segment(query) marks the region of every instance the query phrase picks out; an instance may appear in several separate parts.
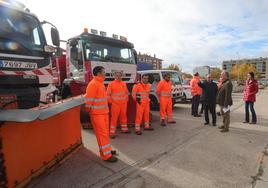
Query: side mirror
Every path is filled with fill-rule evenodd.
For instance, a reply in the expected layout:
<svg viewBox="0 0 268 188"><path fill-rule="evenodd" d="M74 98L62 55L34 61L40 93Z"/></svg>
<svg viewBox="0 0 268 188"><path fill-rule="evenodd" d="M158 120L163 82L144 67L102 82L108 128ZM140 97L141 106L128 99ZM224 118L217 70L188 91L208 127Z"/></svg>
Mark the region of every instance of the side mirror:
<svg viewBox="0 0 268 188"><path fill-rule="evenodd" d="M53 45L58 46L60 46L60 38L59 33L57 29L53 27L51 27L51 37Z"/></svg>
<svg viewBox="0 0 268 188"><path fill-rule="evenodd" d="M137 57L137 53L135 49L133 51L135 62L136 65L138 62Z"/></svg>

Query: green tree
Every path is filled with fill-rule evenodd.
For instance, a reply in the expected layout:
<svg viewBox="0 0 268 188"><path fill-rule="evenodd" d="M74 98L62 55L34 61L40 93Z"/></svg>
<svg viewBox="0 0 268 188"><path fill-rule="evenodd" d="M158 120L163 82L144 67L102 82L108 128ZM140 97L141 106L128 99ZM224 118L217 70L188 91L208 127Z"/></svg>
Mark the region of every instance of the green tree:
<svg viewBox="0 0 268 188"><path fill-rule="evenodd" d="M213 68L210 74L211 74L211 77L215 80L219 80L221 73L221 69L219 68Z"/></svg>
<svg viewBox="0 0 268 188"><path fill-rule="evenodd" d="M178 64L171 64L165 69L169 70L173 70L181 72L182 69L181 68Z"/></svg>
<svg viewBox="0 0 268 188"><path fill-rule="evenodd" d="M247 78L247 74L250 72L254 72L254 74L258 76L260 74L257 71L255 66L251 64L244 63L242 64L236 64L236 65L232 67L231 72L231 78L235 80L241 81L245 81Z"/></svg>

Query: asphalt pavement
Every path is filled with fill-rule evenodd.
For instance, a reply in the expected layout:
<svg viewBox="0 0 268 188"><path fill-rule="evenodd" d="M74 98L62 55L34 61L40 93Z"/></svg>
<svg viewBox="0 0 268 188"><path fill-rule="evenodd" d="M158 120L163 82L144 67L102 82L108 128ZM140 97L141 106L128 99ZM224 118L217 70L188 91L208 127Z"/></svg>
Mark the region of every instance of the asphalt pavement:
<svg viewBox="0 0 268 188"><path fill-rule="evenodd" d="M102 161L98 156L98 148L93 130L82 130L84 147L71 157L55 170L34 181L29 187L47 188L70 187L77 187L81 188L94 187L123 187L130 188L147 187L157 188L155 187L208 188L223 188L268 187L268 172L267 155L266 151L268 142L268 115L267 111L268 101L268 89L260 91L255 106L258 117L258 125L243 124L244 116L244 107L241 93L233 93L234 104L231 109L231 123L230 132L226 133L221 133L217 127L209 126L204 126L204 117L197 118L190 115L190 103L182 104L177 104L174 108L174 118L178 123L164 127L159 126L159 117L158 112L153 112L153 121L152 125L156 130L144 132L141 136L134 135L134 129L132 128L132 134L127 135L119 133L116 139L111 140L112 145L117 151L119 160L116 164L112 164ZM217 124L221 126L221 117L218 116Z"/></svg>

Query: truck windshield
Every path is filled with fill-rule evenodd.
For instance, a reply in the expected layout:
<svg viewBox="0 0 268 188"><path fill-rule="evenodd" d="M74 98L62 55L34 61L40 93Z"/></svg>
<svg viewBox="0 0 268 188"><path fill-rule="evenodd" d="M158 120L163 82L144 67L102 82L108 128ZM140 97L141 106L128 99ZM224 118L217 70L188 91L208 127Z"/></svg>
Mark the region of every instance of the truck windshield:
<svg viewBox="0 0 268 188"><path fill-rule="evenodd" d="M173 85L177 85L181 84L181 81L180 74L176 72L163 71L165 72L162 72L162 76L163 78L165 74L169 73L171 76L172 83Z"/></svg>
<svg viewBox="0 0 268 188"><path fill-rule="evenodd" d="M38 55L44 51L44 45L45 41L44 36L42 30L40 26L40 22L33 16L29 14L9 8L0 5L0 48L1 52L11 53L15 54Z"/></svg>
<svg viewBox="0 0 268 188"><path fill-rule="evenodd" d="M122 46L108 44L102 43L103 44L97 43L87 42L89 43L84 43L84 50L85 58L86 60L99 61L113 62L118 63L135 64L135 59L133 53L133 49L129 48L126 48Z"/></svg>

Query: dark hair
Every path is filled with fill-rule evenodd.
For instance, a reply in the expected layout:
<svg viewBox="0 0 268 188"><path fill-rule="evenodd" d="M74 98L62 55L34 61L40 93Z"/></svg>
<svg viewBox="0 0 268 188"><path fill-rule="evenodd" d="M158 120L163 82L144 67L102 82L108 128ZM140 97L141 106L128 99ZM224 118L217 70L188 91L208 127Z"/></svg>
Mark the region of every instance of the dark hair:
<svg viewBox="0 0 268 188"><path fill-rule="evenodd" d="M193 75L195 76L199 76L199 73L197 72Z"/></svg>
<svg viewBox="0 0 268 188"><path fill-rule="evenodd" d="M164 79L165 78L169 76L171 76L171 74L169 73L165 73L164 75Z"/></svg>
<svg viewBox="0 0 268 188"><path fill-rule="evenodd" d="M93 75L96 76L98 75L99 72L100 74L103 69L104 71L104 67L100 66L95 66L97 67L94 67L93 71Z"/></svg>
<svg viewBox="0 0 268 188"><path fill-rule="evenodd" d="M142 77L143 79L145 76L149 77L149 75L147 74L143 74Z"/></svg>
<svg viewBox="0 0 268 188"><path fill-rule="evenodd" d="M254 72L249 72L249 73L252 79L253 77L254 79L255 74L254 76Z"/></svg>

